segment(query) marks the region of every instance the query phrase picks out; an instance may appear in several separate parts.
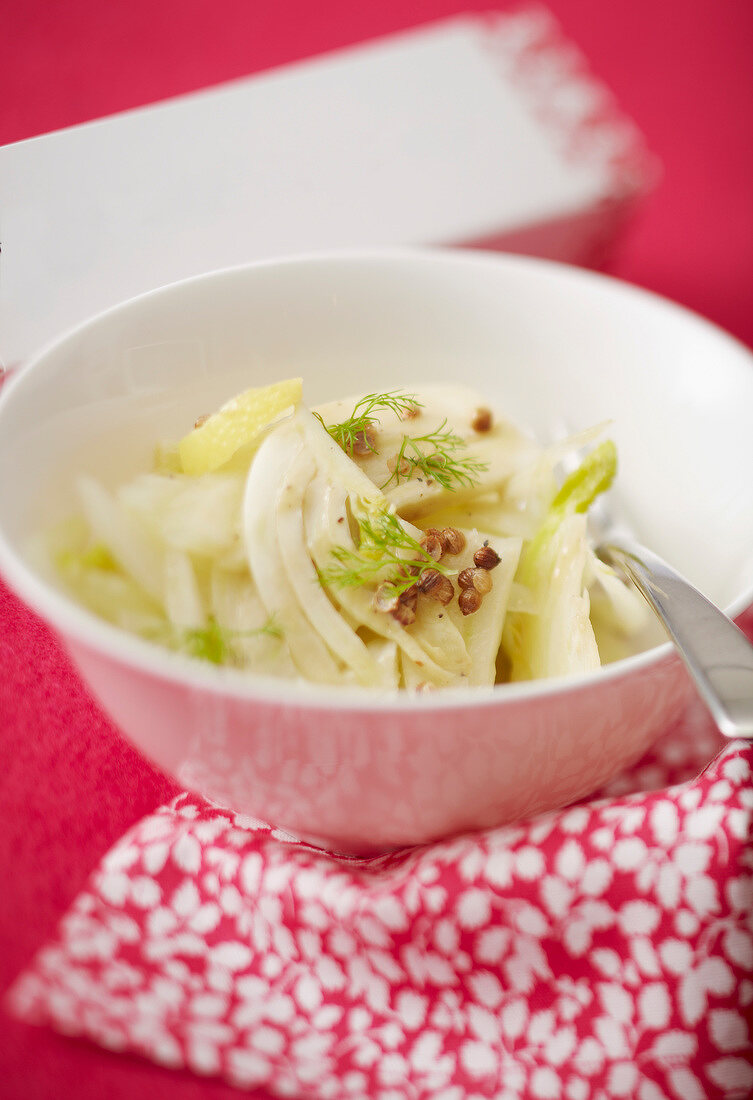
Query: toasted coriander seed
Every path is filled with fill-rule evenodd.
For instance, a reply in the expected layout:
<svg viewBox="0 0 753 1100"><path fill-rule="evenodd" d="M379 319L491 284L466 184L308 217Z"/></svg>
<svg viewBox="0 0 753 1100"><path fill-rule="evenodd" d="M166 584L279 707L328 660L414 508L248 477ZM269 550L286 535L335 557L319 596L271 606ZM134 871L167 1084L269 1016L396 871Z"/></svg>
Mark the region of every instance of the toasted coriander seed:
<svg viewBox="0 0 753 1100"><path fill-rule="evenodd" d="M400 458L398 463L398 456L396 455L389 458L386 463L388 469L391 473L395 473L396 469L399 476L406 477L411 473L411 463L404 457Z"/></svg>
<svg viewBox="0 0 753 1100"><path fill-rule="evenodd" d="M414 585L401 594L398 600L397 605L391 612L393 617L402 625L406 626L411 624L415 621L416 617L417 598L418 594L416 586Z"/></svg>
<svg viewBox="0 0 753 1100"><path fill-rule="evenodd" d="M416 616L416 609L403 604L399 604L391 613L393 618L399 623L404 626L408 626L415 622Z"/></svg>
<svg viewBox="0 0 753 1100"><path fill-rule="evenodd" d="M352 453L359 456L364 456L371 453L374 453L376 449L375 445L377 436L373 426L369 425L365 430L357 432L353 438Z"/></svg>
<svg viewBox="0 0 753 1100"><path fill-rule="evenodd" d="M453 598L455 593L453 584L449 577L442 575L439 582L428 595L445 606L450 603Z"/></svg>
<svg viewBox="0 0 753 1100"><path fill-rule="evenodd" d="M480 608L482 601L482 596L472 587L461 590L458 599L459 607L463 615L466 616L475 612Z"/></svg>
<svg viewBox="0 0 753 1100"><path fill-rule="evenodd" d="M416 586L418 591L430 598L439 602L443 605L449 604L454 595L454 588L449 578L432 569L428 569L423 572Z"/></svg>
<svg viewBox="0 0 753 1100"><path fill-rule="evenodd" d="M420 545L430 557L436 561L440 560L443 554L443 546L441 538L439 534L427 533L421 541Z"/></svg>
<svg viewBox="0 0 753 1100"><path fill-rule="evenodd" d="M201 427L209 418L209 414L203 414L196 419L194 423L194 428L197 429Z"/></svg>
<svg viewBox="0 0 753 1100"><path fill-rule="evenodd" d="M482 597L492 590L493 582L490 572L484 569L475 569L473 577L473 587Z"/></svg>
<svg viewBox="0 0 753 1100"><path fill-rule="evenodd" d="M415 584L406 589L400 596L399 601L400 603L415 609L417 604L418 592L417 585Z"/></svg>
<svg viewBox="0 0 753 1100"><path fill-rule="evenodd" d="M399 415L399 419L402 421L414 419L419 416L420 410L419 406L416 404L411 404L404 408Z"/></svg>
<svg viewBox="0 0 753 1100"><path fill-rule="evenodd" d="M421 574L416 586L420 593L429 594L433 588L437 585L441 577L440 571L430 568L426 568Z"/></svg>
<svg viewBox="0 0 753 1100"><path fill-rule="evenodd" d="M386 581L379 585L374 595L373 602L374 609L381 612L392 612L398 606L398 597L395 593L393 586Z"/></svg>
<svg viewBox="0 0 753 1100"><path fill-rule="evenodd" d="M443 546L444 552L453 555L459 554L465 548L466 542L465 537L461 531L454 527L446 527L441 532L440 537Z"/></svg>
<svg viewBox="0 0 753 1100"><path fill-rule="evenodd" d="M459 587L462 589L469 589L474 587L474 576L475 570L471 568L466 568L460 572L457 579Z"/></svg>
<svg viewBox="0 0 753 1100"><path fill-rule="evenodd" d="M491 547L487 545L480 548L474 554L474 562L477 567L488 570L494 569L499 563L501 559L495 550Z"/></svg>
<svg viewBox="0 0 753 1100"><path fill-rule="evenodd" d="M485 407L481 407L476 410L473 418L471 422L471 426L473 430L479 433L486 433L493 427L493 416L491 410Z"/></svg>

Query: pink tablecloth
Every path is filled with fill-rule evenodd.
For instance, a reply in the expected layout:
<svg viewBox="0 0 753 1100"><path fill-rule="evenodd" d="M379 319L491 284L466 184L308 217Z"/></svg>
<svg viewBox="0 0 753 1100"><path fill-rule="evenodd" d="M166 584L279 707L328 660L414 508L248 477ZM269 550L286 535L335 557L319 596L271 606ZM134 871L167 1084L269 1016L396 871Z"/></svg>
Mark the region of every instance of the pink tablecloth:
<svg viewBox="0 0 753 1100"><path fill-rule="evenodd" d="M549 0L548 5L645 133L666 173L613 267L616 274L686 303L753 345L753 143L753 69L750 64L753 10L749 0L686 0L685 5L657 5L649 0ZM4 48L0 77L0 142L11 141L247 73L478 5L422 0L407 6L396 0L328 0L317 6L294 0L133 0L105 5L83 0L55 6L43 0L6 0L2 7ZM0 905L0 988L4 988L42 943L101 855L134 821L177 792L177 787L140 760L98 712L48 634L0 586L0 868L4 874ZM238 1095L228 1088L105 1053L4 1019L0 1028L0 1095L8 1097L122 1097L158 1095L166 1100Z"/></svg>

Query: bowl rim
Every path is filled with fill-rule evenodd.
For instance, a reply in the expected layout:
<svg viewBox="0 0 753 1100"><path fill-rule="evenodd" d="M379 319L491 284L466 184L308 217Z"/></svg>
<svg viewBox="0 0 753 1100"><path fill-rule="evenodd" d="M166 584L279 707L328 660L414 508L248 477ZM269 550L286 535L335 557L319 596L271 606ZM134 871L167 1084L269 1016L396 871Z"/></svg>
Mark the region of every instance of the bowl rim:
<svg viewBox="0 0 753 1100"><path fill-rule="evenodd" d="M166 649L122 630L95 615L48 581L11 547L3 532L0 515L0 576L56 633L67 649L69 640L98 655L154 678L236 700L303 709L350 711L378 710L387 713L465 709L469 706L496 707L599 687L678 657L669 641L586 673L476 688L448 688L424 694L349 685L335 686L251 674L244 670L209 664ZM539 270L559 278L604 287L662 309L705 330L753 361L753 352L744 343L701 315L655 292L635 286L611 275L556 261L510 253L443 247L421 247L338 249L299 253L256 260L204 272L130 297L77 323L48 341L19 369L14 369L0 391L0 422L14 395L31 373L43 369L48 356L89 328L130 309L145 299L153 300L187 286L250 270L304 265L406 263L450 266L505 267ZM732 619L753 604L753 584L724 608Z"/></svg>

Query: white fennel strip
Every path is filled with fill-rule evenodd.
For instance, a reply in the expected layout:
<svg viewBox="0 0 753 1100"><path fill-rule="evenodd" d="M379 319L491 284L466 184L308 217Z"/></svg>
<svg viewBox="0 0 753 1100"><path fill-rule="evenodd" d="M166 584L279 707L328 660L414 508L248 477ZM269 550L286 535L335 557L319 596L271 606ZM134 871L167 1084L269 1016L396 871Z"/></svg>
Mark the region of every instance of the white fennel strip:
<svg viewBox="0 0 753 1100"><path fill-rule="evenodd" d="M95 540L107 546L120 567L141 586L146 593L163 606L165 601L164 580L165 575L163 550L158 541L148 530L140 520L121 505L92 477L80 477L77 486L85 516Z"/></svg>
<svg viewBox="0 0 753 1100"><path fill-rule="evenodd" d="M331 595L359 625L386 639L393 641L413 660L426 667L427 675L434 682L448 685L454 681L455 675L432 659L417 639L389 614L376 610L373 605L373 592L372 588L356 587L351 588L332 586L329 590ZM313 493L308 493L305 503L305 516L308 544L318 568L322 571L331 564L331 550L336 544L352 549L354 545L348 529L346 505L347 493L338 485L325 481L324 485L317 486ZM326 509L319 508L320 492L325 492Z"/></svg>
<svg viewBox="0 0 753 1100"><path fill-rule="evenodd" d="M308 548L318 570L324 571L332 564L331 551L337 545L353 549L354 545L349 529L347 501L379 501L383 495L332 439L316 418L302 408L295 416L315 456L320 471L310 485L304 499L304 524ZM378 611L372 606L373 592L372 588L347 588L328 586L329 595L354 622L395 643L419 661L427 664L435 680L444 684L452 683L453 675L430 659L420 644L390 615ZM423 533L407 524L403 524L414 537L420 538Z"/></svg>
<svg viewBox="0 0 753 1100"><path fill-rule="evenodd" d="M433 478L415 474L408 479L385 488L385 497L400 515L407 518L416 519L431 511L450 505L455 506L474 499L479 495L502 489L515 471L522 458L522 448L530 445L513 436L506 435L477 440L470 444L464 455L484 464L486 468L478 471L474 476L471 484L458 483L446 488Z"/></svg>
<svg viewBox="0 0 753 1100"><path fill-rule="evenodd" d="M257 672L278 677L294 678L298 675L282 633L282 629L269 615L260 598L248 571L229 571L215 565L211 572L209 588L211 611L218 625L225 635L234 660L244 667Z"/></svg>
<svg viewBox="0 0 753 1100"><path fill-rule="evenodd" d="M315 456L318 467L328 479L341 485L349 495L359 497L365 501L375 501L384 497L381 492L352 459L348 457L330 436L319 420L306 409L301 408L296 415L295 421L299 426L309 447Z"/></svg>
<svg viewBox="0 0 753 1100"><path fill-rule="evenodd" d="M175 498L168 502L162 522L163 537L168 544L192 553L204 555L211 557L229 549L233 544L239 531L244 482L240 476L210 474L199 478L186 478Z"/></svg>
<svg viewBox="0 0 753 1100"><path fill-rule="evenodd" d="M301 609L282 562L277 530L276 516L280 501L280 477L295 459L303 445L299 433L285 424L265 439L255 457L248 476L244 504L244 533L251 574L268 614L273 615L282 630L293 661L303 676L315 682L336 683L343 679L341 670L319 635L312 627Z"/></svg>
<svg viewBox="0 0 753 1100"><path fill-rule="evenodd" d="M381 669L386 682L393 688L397 688L399 684L400 673L399 664L399 648L396 642L379 636L373 636L367 631L368 636L365 642L370 653Z"/></svg>
<svg viewBox="0 0 753 1100"><path fill-rule="evenodd" d="M168 548L165 555L165 607L168 619L177 627L183 629L200 629L206 626L206 616L195 572L188 554L182 551Z"/></svg>
<svg viewBox="0 0 753 1100"><path fill-rule="evenodd" d="M422 516L421 522L424 528L434 527L440 529L447 527L455 527L461 529L476 527L496 536L507 537L514 536L529 540L541 524L542 507L530 508L526 499L508 499L506 494L483 494L477 499L467 500L456 506L447 506Z"/></svg>
<svg viewBox="0 0 753 1100"><path fill-rule="evenodd" d="M462 633L455 624L448 610L450 605L444 605L426 597L418 599L415 622L406 628L407 633L417 641L426 656L460 680L466 680L470 672L470 658Z"/></svg>
<svg viewBox="0 0 753 1100"><path fill-rule="evenodd" d="M529 679L587 672L600 667L600 656L589 615L590 605L588 592L585 586L585 570L587 557L586 518L585 514L574 514L564 519L552 535L544 553L532 591L536 604L536 613L508 616L504 633L505 648L512 663L512 679Z"/></svg>
<svg viewBox="0 0 753 1100"><path fill-rule="evenodd" d="M178 475L168 476L155 473L147 473L138 476L118 489L116 496L117 502L139 518L159 539L164 540L162 529L164 517L169 506L176 497L181 493L183 478Z"/></svg>
<svg viewBox="0 0 753 1100"><path fill-rule="evenodd" d="M514 577L517 569L522 546L522 538L498 538L487 532L472 529L463 531L467 543L461 554L449 559L458 570L474 568L473 554L481 546L487 544L499 554L499 564L489 571L488 578L491 582L491 588L483 597L480 607L472 614L463 616L457 601L452 601L448 608L450 616L457 626L466 644L470 665L468 683L472 686L490 686L495 683L497 654L500 648L504 624Z"/></svg>
<svg viewBox="0 0 753 1100"><path fill-rule="evenodd" d="M289 582L308 621L332 652L353 671L358 682L365 686L390 686L390 682L359 636L345 621L330 601L322 587L307 545L304 532L304 497L314 478L316 467L314 454L305 445L291 463L282 479L277 512L277 532L281 558ZM323 509L325 504L322 492L314 501L313 508Z"/></svg>

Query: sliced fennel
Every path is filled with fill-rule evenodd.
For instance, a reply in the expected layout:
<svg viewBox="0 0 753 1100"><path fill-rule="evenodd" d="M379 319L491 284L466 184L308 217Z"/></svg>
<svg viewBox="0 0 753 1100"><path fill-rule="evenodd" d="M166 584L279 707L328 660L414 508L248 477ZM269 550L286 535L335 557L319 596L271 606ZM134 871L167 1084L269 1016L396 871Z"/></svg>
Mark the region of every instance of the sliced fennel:
<svg viewBox="0 0 753 1100"><path fill-rule="evenodd" d="M354 545L348 520L349 512L371 507L385 507L383 495L331 439L313 417L305 418L302 411L301 416L305 436L318 465L319 474L312 482L306 497L304 512L308 549L321 576L331 563L333 548L353 549ZM357 587L333 586L327 588L329 599L356 623L391 641L427 670L427 676L443 684L451 683L457 671L446 667L452 662L449 643L443 654L444 662L436 662L431 651L431 642L418 631L405 628L393 618L376 610L373 604L373 591ZM421 538L421 532L405 523L406 533ZM448 619L444 631L448 643L451 636L451 625Z"/></svg>
<svg viewBox="0 0 753 1100"><path fill-rule="evenodd" d="M448 685L453 682L453 674L430 657L422 642L389 615L381 613L375 609L372 592L364 588L329 588L329 596L347 619L396 645L401 651L425 669L426 677L436 684ZM346 519L348 494L334 482L323 478L318 484L314 483L306 499L305 516L308 545L317 569L321 572L330 562L333 545L353 546Z"/></svg>
<svg viewBox="0 0 753 1100"><path fill-rule="evenodd" d="M599 667L600 655L589 616L590 604L585 582L585 572L589 551L585 513L597 495L609 488L616 472L616 453L613 442L607 441L594 450L574 473L569 476L555 495L548 514L536 535L523 549L516 578L530 592L534 611L508 615L503 638L513 680L532 679L583 672Z"/></svg>
<svg viewBox="0 0 753 1100"><path fill-rule="evenodd" d="M164 548L143 523L115 500L96 480L90 477L81 477L78 482L78 489L85 517L95 541L106 546L123 571L149 596L163 606L165 595L164 580Z"/></svg>
<svg viewBox="0 0 753 1100"><path fill-rule="evenodd" d="M429 386L412 391L338 402L311 412L302 405L299 378L240 394L178 442L158 445L153 468L113 491L90 476L78 480L83 518L50 535L47 552L69 592L100 616L147 639L202 660L282 677L387 690L485 686L501 681L583 672L626 652L647 636L645 609L640 598L596 558L588 542L585 513L597 494L609 486L617 467L613 444L600 444L558 491L553 471L566 449L593 441L597 428L541 449L466 387ZM446 461L453 476L428 477ZM365 420L347 416L357 408L371 410ZM400 465L400 455L427 459ZM459 598L471 583L472 602Z"/></svg>
<svg viewBox="0 0 753 1100"><path fill-rule="evenodd" d="M501 644L504 622L507 614L513 581L519 561L523 541L518 537L499 538L488 532L474 530L465 530L466 548L455 560L459 570L473 566L473 548L482 545L489 545L496 550L500 558L499 564L491 573L493 584L492 589L484 598L479 611L464 617L455 601L448 606L448 612L463 636L470 661L469 684L475 686L492 686L496 677L496 658Z"/></svg>
<svg viewBox="0 0 753 1100"><path fill-rule="evenodd" d="M267 426L288 409L299 405L302 394L302 382L299 377L259 388L250 389L234 397L213 414L197 425L178 443L178 453L183 471L190 475L201 475L218 469L230 460L242 448L253 444Z"/></svg>
<svg viewBox="0 0 753 1100"><path fill-rule="evenodd" d="M245 485L245 477L218 473L194 478L183 475L167 476L151 474L139 476L119 491L118 500L145 523L157 537L173 548L194 554L212 557L231 550L240 538L240 507Z"/></svg>
<svg viewBox="0 0 753 1100"><path fill-rule="evenodd" d="M169 549L165 555L165 606L168 619L178 627L188 630L201 630L207 627L207 617L195 571L189 556L184 551Z"/></svg>
<svg viewBox="0 0 753 1100"><path fill-rule="evenodd" d="M311 456L303 448L298 453L285 474L280 491L277 520L280 553L289 581L310 624L319 634L334 656L353 672L358 682L366 686L395 686L386 676L384 667L377 662L362 640L332 603L322 587L307 543L304 527L304 498L314 478Z"/></svg>
<svg viewBox="0 0 753 1100"><path fill-rule="evenodd" d="M600 666L600 657L589 615L589 597L583 581L587 552L585 516L574 514L565 517L551 533L545 547L541 548L535 576L528 575L528 584L535 602L536 611L532 614L520 613L510 615L505 626L504 643L511 667L510 676L511 680L534 679L585 672Z"/></svg>
<svg viewBox="0 0 753 1100"><path fill-rule="evenodd" d="M287 426L266 438L255 458L249 474L244 501L244 535L251 575L267 612L275 617L284 633L292 660L303 676L314 681L333 684L342 680L342 669L309 621L302 608L287 574L281 557L277 523L277 513L281 495L280 476L287 470L304 447L300 434Z"/></svg>

